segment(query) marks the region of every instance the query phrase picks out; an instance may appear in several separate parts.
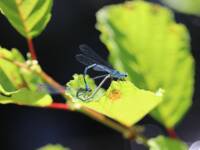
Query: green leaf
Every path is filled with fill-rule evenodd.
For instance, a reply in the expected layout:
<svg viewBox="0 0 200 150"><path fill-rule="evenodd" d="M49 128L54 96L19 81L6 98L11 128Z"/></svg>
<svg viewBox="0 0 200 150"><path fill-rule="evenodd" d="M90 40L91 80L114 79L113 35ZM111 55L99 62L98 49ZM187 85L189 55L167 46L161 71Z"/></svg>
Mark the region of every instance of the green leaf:
<svg viewBox="0 0 200 150"><path fill-rule="evenodd" d="M200 13L200 0L162 0L163 2L164 3L168 5L170 7L180 12L194 15L198 15L199 17Z"/></svg>
<svg viewBox="0 0 200 150"><path fill-rule="evenodd" d="M43 85L44 83L43 79L37 74L32 72L31 71L24 68L22 68L20 69L20 73L21 73L24 80L26 84L26 85L29 89L33 91L37 91L39 89L40 85ZM34 67L40 69L40 66L37 64L35 64Z"/></svg>
<svg viewBox="0 0 200 150"><path fill-rule="evenodd" d="M0 77L1 75L0 82L0 103L3 104L12 103L26 105L42 106L46 106L52 103L52 99L51 96L46 93L39 91L39 85L43 84L44 82L39 75L38 75L29 69L21 68L17 66L17 65L12 62L15 62L26 63L25 60L21 54L17 49L13 49L10 51L6 49L2 48L0 48ZM40 69L39 65L35 63L35 65L30 66L35 68ZM10 61L6 60L9 59Z"/></svg>
<svg viewBox="0 0 200 150"><path fill-rule="evenodd" d="M47 106L51 104L52 103L52 99L50 95L43 93L39 92L35 92L31 91L28 89L22 89L15 91L10 92L6 91L0 84L0 104L6 104L11 103L23 105L38 106Z"/></svg>
<svg viewBox="0 0 200 150"><path fill-rule="evenodd" d="M82 75L74 75L74 80L72 80L67 84L68 88L67 94L68 92L69 96L71 96L74 101L74 103L83 105L87 107L105 115L118 121L123 124L128 125L126 126L131 126L140 120L155 107L160 103L162 99L161 92L154 93L140 89L139 89L133 84L129 81L113 81L110 86L106 92L103 90L99 91L97 95L91 100L93 101L85 102L77 99L76 94L79 88L83 88L84 84ZM87 80L90 87L94 90L96 87L93 80L88 77L87 76Z"/></svg>
<svg viewBox="0 0 200 150"><path fill-rule="evenodd" d="M23 62L21 63L25 62L25 60L23 56L18 49L14 48L11 50L12 55L12 59L16 61Z"/></svg>
<svg viewBox="0 0 200 150"><path fill-rule="evenodd" d="M133 2L129 2L122 4L108 6L100 10L97 14L97 21L98 19L97 27L101 32L101 39L108 48L110 55L110 61L116 69L129 73L129 79L137 86L144 89L155 91L159 88L161 88L165 90L163 101L151 114L154 118L160 122L165 126L170 128L175 126L179 122L190 107L192 103L194 76L194 61L190 51L190 41L188 32L184 25L178 24L174 21L174 17L171 11L158 5L142 1L137 1Z"/></svg>
<svg viewBox="0 0 200 150"><path fill-rule="evenodd" d="M5 87L6 90L11 91L15 90L16 88L14 86L8 78L2 69L0 67L0 84L4 87Z"/></svg>
<svg viewBox="0 0 200 150"><path fill-rule="evenodd" d="M57 144L49 144L47 145L42 147L36 150L69 150L71 149L61 146L63 145Z"/></svg>
<svg viewBox="0 0 200 150"><path fill-rule="evenodd" d="M2 84L5 89L10 90L19 89L24 87L28 87L30 90L34 91L38 90L39 86L42 84L44 84L44 82L40 76L29 69L23 68L21 68L17 66L13 63L4 59L0 58L0 74L2 77L0 80L0 84ZM25 61L24 57L22 55L17 49L13 49L10 51L4 48L0 48L0 57L2 54L2 56L7 58L13 61L17 61L21 63L24 63L29 64L31 68L35 70L36 69L40 70L41 69L36 60L29 60Z"/></svg>
<svg viewBox="0 0 200 150"><path fill-rule="evenodd" d="M77 97L77 91L81 90L79 89L84 89L85 87L84 81L83 80L83 76L81 75L76 74L74 75L73 76L73 80L69 81L67 84L67 90L66 94L72 98L74 102L83 102L78 98ZM96 87L94 80L93 80L88 76L86 76L86 80L91 89L95 89ZM97 93L95 96L95 99L100 99L98 98L102 97L105 92L104 89L101 88ZM87 94L91 94L93 92L89 93ZM80 98L84 98L84 94L83 97ZM89 96L91 95L87 95Z"/></svg>
<svg viewBox="0 0 200 150"><path fill-rule="evenodd" d="M31 38L35 37L41 33L44 29L49 21L51 17L51 10L53 1L51 0L1 0L0 3L0 8L3 13L2 14L6 16L8 20L17 31L22 35L27 38Z"/></svg>
<svg viewBox="0 0 200 150"><path fill-rule="evenodd" d="M13 96L11 95L17 92L18 91L9 92L4 89L2 85L0 85L0 95L3 96L8 97Z"/></svg>
<svg viewBox="0 0 200 150"><path fill-rule="evenodd" d="M30 90L34 91L38 90L38 87L43 84L44 84L44 82L42 78L37 74L32 71L29 70L24 68L20 68L19 73L23 79L23 83L24 81L26 85ZM30 65L32 70L41 70L41 69L37 61L35 60L27 60L25 63L25 60L21 53L16 49L12 49L12 56L13 60L19 61L19 62L28 64Z"/></svg>
<svg viewBox="0 0 200 150"><path fill-rule="evenodd" d="M155 138L150 138L152 139L148 140L148 144L150 148L150 150L188 150L188 146L183 142L177 139L172 139L167 137L161 136L159 136Z"/></svg>
<svg viewBox="0 0 200 150"><path fill-rule="evenodd" d="M39 85L43 84L44 82L41 78L41 77L29 70L25 68L20 68L13 63L4 59L0 58L0 74L1 74L3 79L0 79L0 83L6 88L4 89L10 90L19 89L24 87L28 87L29 89L33 91L37 90ZM25 61L24 57L21 54L17 49L13 49L10 51L4 48L0 48L0 55L1 55L13 61L17 61L21 63L26 63L30 64L33 69L34 66L34 69L40 69L40 67L37 63L33 65L33 61L29 60L26 62Z"/></svg>
<svg viewBox="0 0 200 150"><path fill-rule="evenodd" d="M8 89L9 90L11 86L13 90L13 86L16 89L26 86L23 84L25 84L21 75L19 71L20 71L18 67L14 64L13 63L1 58L0 59L0 75L1 73L3 77L4 75L4 78L0 83L4 85L3 86L7 89L7 85L9 86ZM12 51L8 51L7 49L3 48L0 47L0 55L1 55L9 59L14 61L15 60L13 56L13 53L16 53L17 50L16 49ZM5 82L6 84L6 85L4 84ZM7 81L8 80L10 81Z"/></svg>

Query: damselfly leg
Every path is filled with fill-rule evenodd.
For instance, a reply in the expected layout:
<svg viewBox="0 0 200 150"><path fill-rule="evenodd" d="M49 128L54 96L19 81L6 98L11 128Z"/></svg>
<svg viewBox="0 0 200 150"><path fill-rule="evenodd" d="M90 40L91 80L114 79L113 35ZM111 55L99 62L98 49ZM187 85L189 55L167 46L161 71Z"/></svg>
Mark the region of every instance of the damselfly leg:
<svg viewBox="0 0 200 150"><path fill-rule="evenodd" d="M105 75L101 75L91 78L94 80L96 80L107 76L109 74L103 74Z"/></svg>
<svg viewBox="0 0 200 150"><path fill-rule="evenodd" d="M83 75L85 85L85 89L86 91L90 91L91 90L88 85L86 79L86 77L88 70L93 68L98 64L93 64L91 65L86 67L84 71L84 77Z"/></svg>
<svg viewBox="0 0 200 150"><path fill-rule="evenodd" d="M77 98L81 99L80 100L89 102L89 101L93 99L91 98L95 98L94 97L100 89L102 86L106 81L108 79L111 77L110 74L105 75L107 76L104 75L104 79L100 82L100 83L91 94L92 95L86 96L86 95L90 92L85 90L87 89L80 88L77 93ZM103 75L101 76L102 78L103 76ZM83 98L82 96L83 94Z"/></svg>

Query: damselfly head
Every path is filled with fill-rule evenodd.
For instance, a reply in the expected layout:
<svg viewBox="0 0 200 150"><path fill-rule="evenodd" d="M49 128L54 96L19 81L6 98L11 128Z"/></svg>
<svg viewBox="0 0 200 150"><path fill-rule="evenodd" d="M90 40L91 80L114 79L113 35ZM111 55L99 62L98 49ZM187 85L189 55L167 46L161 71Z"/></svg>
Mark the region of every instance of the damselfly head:
<svg viewBox="0 0 200 150"><path fill-rule="evenodd" d="M111 74L111 76L117 79L121 80L125 79L128 75L127 73L123 73L116 70L114 70Z"/></svg>
<svg viewBox="0 0 200 150"><path fill-rule="evenodd" d="M128 75L127 73L124 73L124 76L125 78L129 76Z"/></svg>
<svg viewBox="0 0 200 150"><path fill-rule="evenodd" d="M125 78L129 75L126 73L121 73L120 71L119 79L123 81L124 79L125 81Z"/></svg>

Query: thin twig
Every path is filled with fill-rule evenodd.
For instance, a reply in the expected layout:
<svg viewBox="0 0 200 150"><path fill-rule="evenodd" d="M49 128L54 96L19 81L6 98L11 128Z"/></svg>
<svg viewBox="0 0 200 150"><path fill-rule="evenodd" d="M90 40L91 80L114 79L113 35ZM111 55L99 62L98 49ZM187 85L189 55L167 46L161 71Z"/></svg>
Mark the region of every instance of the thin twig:
<svg viewBox="0 0 200 150"><path fill-rule="evenodd" d="M28 49L31 55L31 57L33 60L37 60L37 57L36 53L33 42L31 38L29 38L27 39Z"/></svg>
<svg viewBox="0 0 200 150"><path fill-rule="evenodd" d="M52 103L52 104L48 106L48 108L57 109L68 110L68 108L69 108L67 104L59 103L54 103L56 102Z"/></svg>
<svg viewBox="0 0 200 150"><path fill-rule="evenodd" d="M170 137L176 139L178 137L175 130L172 128L166 128L167 132L169 136Z"/></svg>
<svg viewBox="0 0 200 150"><path fill-rule="evenodd" d="M45 72L42 70L38 71L35 72L46 82L52 87L58 91L65 99L71 102L71 100L72 102L71 97L69 97L69 96L65 94L65 88L57 82Z"/></svg>

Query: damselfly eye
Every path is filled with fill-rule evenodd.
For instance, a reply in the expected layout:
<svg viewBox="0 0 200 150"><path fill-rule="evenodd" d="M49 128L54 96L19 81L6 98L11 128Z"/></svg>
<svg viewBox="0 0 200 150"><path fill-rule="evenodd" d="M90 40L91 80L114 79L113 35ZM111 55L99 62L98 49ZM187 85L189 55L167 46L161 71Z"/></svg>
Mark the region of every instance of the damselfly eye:
<svg viewBox="0 0 200 150"><path fill-rule="evenodd" d="M128 76L127 72L125 75L124 73L124 77L127 77Z"/></svg>

